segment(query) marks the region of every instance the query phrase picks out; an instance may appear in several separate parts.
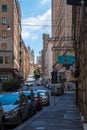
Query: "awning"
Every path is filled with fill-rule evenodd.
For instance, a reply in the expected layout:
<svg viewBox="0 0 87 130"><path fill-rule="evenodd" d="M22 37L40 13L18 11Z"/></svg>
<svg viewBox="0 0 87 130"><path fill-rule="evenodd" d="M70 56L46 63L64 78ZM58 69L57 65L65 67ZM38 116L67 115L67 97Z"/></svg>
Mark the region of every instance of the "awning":
<svg viewBox="0 0 87 130"><path fill-rule="evenodd" d="M73 82L78 80L78 78L74 78L73 76L70 76L70 81L74 81Z"/></svg>

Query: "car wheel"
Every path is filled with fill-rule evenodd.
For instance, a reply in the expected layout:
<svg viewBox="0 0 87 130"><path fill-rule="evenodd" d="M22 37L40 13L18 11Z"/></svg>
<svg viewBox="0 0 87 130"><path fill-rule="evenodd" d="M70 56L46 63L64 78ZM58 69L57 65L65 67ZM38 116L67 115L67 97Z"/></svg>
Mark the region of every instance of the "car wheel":
<svg viewBox="0 0 87 130"><path fill-rule="evenodd" d="M35 108L34 110L34 114L36 114L37 110Z"/></svg>
<svg viewBox="0 0 87 130"><path fill-rule="evenodd" d="M41 104L40 110L42 110L42 106Z"/></svg>
<svg viewBox="0 0 87 130"><path fill-rule="evenodd" d="M31 117L30 109L29 111L28 109L27 119Z"/></svg>
<svg viewBox="0 0 87 130"><path fill-rule="evenodd" d="M1 121L0 130L4 130L5 128L5 123L3 119Z"/></svg>
<svg viewBox="0 0 87 130"><path fill-rule="evenodd" d="M18 124L20 125L21 124L23 120L22 121L21 113L19 116L19 120Z"/></svg>
<svg viewBox="0 0 87 130"><path fill-rule="evenodd" d="M50 102L48 100L47 106L51 105L50 104Z"/></svg>
<svg viewBox="0 0 87 130"><path fill-rule="evenodd" d="M30 112L30 117L32 117L33 113L34 113L32 109Z"/></svg>

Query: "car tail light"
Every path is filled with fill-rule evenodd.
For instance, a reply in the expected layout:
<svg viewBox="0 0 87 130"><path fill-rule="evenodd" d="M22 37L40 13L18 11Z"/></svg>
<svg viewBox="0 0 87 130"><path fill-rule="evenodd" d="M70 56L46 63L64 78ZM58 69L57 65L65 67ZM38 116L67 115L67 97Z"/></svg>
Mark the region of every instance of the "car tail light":
<svg viewBox="0 0 87 130"><path fill-rule="evenodd" d="M39 98L35 98L35 100L39 103L40 103L40 99Z"/></svg>

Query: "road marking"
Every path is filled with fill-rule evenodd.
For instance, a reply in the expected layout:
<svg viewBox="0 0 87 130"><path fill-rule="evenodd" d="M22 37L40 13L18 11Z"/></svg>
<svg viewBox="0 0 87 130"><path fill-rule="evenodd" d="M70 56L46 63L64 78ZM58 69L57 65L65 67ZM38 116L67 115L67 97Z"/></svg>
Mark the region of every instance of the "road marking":
<svg viewBox="0 0 87 130"><path fill-rule="evenodd" d="M38 130L42 130L46 128L44 127L38 127L36 129Z"/></svg>

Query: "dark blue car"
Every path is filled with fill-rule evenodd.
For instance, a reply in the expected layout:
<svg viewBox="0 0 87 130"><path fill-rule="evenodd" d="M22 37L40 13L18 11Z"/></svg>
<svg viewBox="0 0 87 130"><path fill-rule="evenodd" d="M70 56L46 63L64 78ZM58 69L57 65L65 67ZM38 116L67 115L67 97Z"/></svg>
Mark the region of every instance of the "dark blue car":
<svg viewBox="0 0 87 130"><path fill-rule="evenodd" d="M36 103L34 96L33 90L29 91L30 90L26 91L23 91L23 93L27 96L28 102L30 106L31 115L35 114L37 110Z"/></svg>
<svg viewBox="0 0 87 130"><path fill-rule="evenodd" d="M19 124L27 118L28 118L29 114L29 108L28 101L26 97L23 93L17 92L9 92L11 93L0 94L0 102L2 105L4 112L5 120L5 124L9 125L18 124Z"/></svg>

